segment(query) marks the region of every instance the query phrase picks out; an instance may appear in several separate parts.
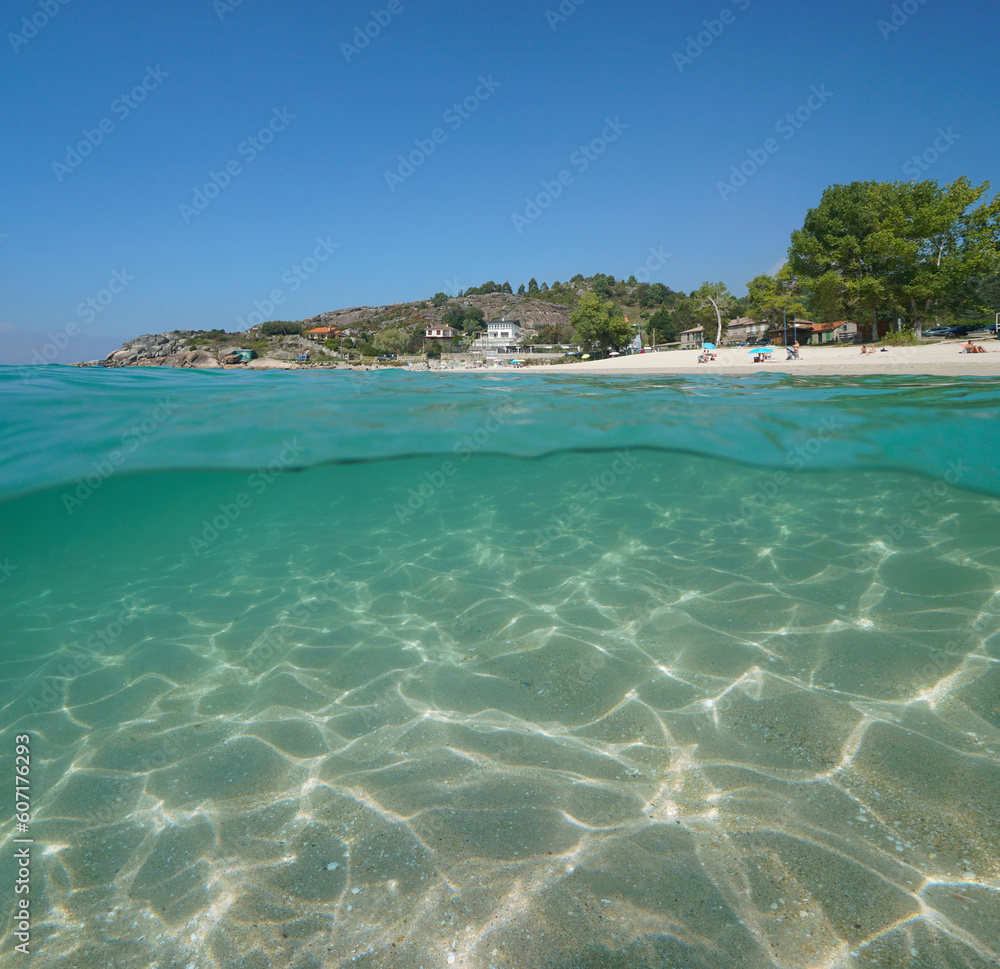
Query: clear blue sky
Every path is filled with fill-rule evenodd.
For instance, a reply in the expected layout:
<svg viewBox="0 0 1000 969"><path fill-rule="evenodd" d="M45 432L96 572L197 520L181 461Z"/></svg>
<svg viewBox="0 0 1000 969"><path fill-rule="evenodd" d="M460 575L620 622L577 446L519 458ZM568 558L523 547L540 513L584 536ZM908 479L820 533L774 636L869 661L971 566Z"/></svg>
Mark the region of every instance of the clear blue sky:
<svg viewBox="0 0 1000 969"><path fill-rule="evenodd" d="M780 266L792 231L830 183L913 178L912 156L928 153L923 176L945 182L964 174L999 188L1000 133L993 94L1000 86L1000 10L994 0L900 2L891 33L894 3L856 0L819 4L741 0L676 4L638 0L562 0L563 21L558 1L405 0L325 3L314 0L179 0L167 5L105 0L9 0L0 16L0 73L4 135L0 166L0 363L25 362L57 337L63 362L102 356L126 337L173 328L237 328L276 289L284 300L267 317L297 319L340 307L415 299L484 282L564 281L575 273L633 274L657 250L671 254L651 277L681 291L718 279L740 294L751 277ZM768 159L737 191L719 188L750 152ZM366 46L345 51L375 9L387 21ZM526 205L564 172L560 194L543 210ZM422 142L435 150L411 173L398 162ZM194 207L214 171L224 185L200 212ZM259 152L247 141L272 121L276 130ZM70 154L88 133L97 144L87 156ZM116 100L146 82L143 101ZM802 107L800 127L778 124ZM578 151L598 139L589 159Z"/></svg>

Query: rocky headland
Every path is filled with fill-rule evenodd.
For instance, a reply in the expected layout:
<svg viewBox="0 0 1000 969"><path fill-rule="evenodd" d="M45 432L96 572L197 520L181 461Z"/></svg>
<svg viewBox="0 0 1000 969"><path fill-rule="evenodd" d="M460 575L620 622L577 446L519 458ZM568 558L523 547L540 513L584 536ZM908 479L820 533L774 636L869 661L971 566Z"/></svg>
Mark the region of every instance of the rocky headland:
<svg viewBox="0 0 1000 969"><path fill-rule="evenodd" d="M344 368L359 369L368 367L357 350L331 348L298 334L266 336L260 324L241 332L227 333L222 330L176 330L155 334L144 334L125 342L102 360L88 361L77 366L132 367L156 366L195 369L257 369ZM459 297L437 307L432 301L346 308L322 313L296 322L303 332L316 327L332 327L351 347L366 344L382 329L392 327L415 333L429 326L440 325L446 308L451 303L481 308L485 320L516 317L528 333L550 326L567 326L573 307L542 299L505 293ZM251 350L251 360L241 360L235 350ZM300 358L309 353L308 362Z"/></svg>

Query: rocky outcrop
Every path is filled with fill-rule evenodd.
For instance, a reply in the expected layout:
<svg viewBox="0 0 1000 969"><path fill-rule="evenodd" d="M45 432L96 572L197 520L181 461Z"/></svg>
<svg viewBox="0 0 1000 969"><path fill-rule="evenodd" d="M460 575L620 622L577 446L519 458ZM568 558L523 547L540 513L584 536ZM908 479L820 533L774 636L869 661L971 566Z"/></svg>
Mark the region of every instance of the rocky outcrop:
<svg viewBox="0 0 1000 969"><path fill-rule="evenodd" d="M172 331L164 334L147 334L125 342L120 350L113 352L106 357L103 363L104 367L146 366L160 366L202 369L220 368L220 364L213 354L189 348L189 339L196 331Z"/></svg>
<svg viewBox="0 0 1000 969"><path fill-rule="evenodd" d="M110 354L104 359L104 366L109 367L136 366L169 366L203 369L220 366L214 356L203 351L196 351L189 348L190 339L196 331L185 330L158 334L146 334L123 343L121 349Z"/></svg>

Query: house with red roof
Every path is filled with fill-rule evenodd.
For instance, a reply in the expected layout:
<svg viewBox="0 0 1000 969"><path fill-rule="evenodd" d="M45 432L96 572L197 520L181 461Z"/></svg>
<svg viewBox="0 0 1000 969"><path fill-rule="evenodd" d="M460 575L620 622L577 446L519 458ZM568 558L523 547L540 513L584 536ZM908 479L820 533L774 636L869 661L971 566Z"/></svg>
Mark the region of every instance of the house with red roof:
<svg viewBox="0 0 1000 969"><path fill-rule="evenodd" d="M340 335L341 331L332 327L316 327L307 331L304 335L310 339L320 341L335 338Z"/></svg>

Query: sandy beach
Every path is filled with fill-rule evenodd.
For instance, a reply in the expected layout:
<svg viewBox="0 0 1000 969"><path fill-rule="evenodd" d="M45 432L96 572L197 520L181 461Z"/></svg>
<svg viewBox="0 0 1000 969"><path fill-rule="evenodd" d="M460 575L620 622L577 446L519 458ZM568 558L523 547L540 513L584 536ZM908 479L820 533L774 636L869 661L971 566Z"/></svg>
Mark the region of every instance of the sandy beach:
<svg viewBox="0 0 1000 969"><path fill-rule="evenodd" d="M692 350L646 353L564 365L545 366L544 370L570 373L633 374L711 373L734 375L762 372L803 373L820 376L880 374L930 375L951 376L1000 374L1000 340L977 341L987 350L984 354L963 353L960 340L927 345L892 347L869 354L861 354L859 346L806 346L801 348L799 360L787 360L784 348L777 348L769 362L755 363L749 348L720 348L713 362L698 363L699 353ZM537 372L538 367L530 367L523 372Z"/></svg>

